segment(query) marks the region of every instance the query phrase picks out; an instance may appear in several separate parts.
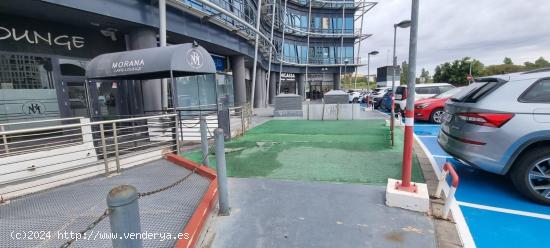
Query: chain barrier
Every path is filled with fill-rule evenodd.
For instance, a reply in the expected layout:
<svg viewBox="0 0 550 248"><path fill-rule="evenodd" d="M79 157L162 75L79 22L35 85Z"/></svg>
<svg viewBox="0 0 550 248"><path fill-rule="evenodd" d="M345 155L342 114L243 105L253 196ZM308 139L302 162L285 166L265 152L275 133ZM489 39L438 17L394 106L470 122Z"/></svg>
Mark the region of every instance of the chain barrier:
<svg viewBox="0 0 550 248"><path fill-rule="evenodd" d="M164 187L154 190L146 192L138 193L138 197L141 198L161 192L167 190L176 186L187 179L188 178L193 174L195 173L197 168L194 168L192 171L177 181L176 181L173 183Z"/></svg>
<svg viewBox="0 0 550 248"><path fill-rule="evenodd" d="M80 235L75 235L75 237L69 240L60 246L60 248L66 248L70 246L73 242L77 240L77 237L83 237L85 233L96 227L100 222L111 214L111 209L106 209L102 215L100 216L90 224L84 229L82 231L78 232L79 234Z"/></svg>

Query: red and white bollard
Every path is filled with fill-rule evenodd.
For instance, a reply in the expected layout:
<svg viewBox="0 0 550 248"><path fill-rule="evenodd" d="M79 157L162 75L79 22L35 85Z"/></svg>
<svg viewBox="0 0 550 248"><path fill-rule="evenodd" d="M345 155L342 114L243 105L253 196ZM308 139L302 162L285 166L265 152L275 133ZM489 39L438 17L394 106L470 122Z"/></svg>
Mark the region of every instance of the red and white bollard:
<svg viewBox="0 0 550 248"><path fill-rule="evenodd" d="M443 187L446 182L446 177L450 174L452 178L451 186L444 205L442 217L444 219L448 219L448 214L450 210L450 207L455 200L454 196L459 183L459 179L458 175L451 164L448 162L443 166L443 171L440 176L438 185L435 192L434 197L440 198L443 190Z"/></svg>

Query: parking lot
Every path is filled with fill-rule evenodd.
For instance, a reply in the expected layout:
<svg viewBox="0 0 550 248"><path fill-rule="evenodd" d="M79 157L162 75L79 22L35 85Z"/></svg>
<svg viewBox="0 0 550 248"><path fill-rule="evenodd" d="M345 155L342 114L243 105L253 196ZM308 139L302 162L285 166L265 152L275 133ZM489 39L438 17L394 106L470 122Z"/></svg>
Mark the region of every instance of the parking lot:
<svg viewBox="0 0 550 248"><path fill-rule="evenodd" d="M550 230L550 207L534 203L525 198L517 192L508 178L485 172L465 165L455 160L442 150L437 143L437 136L440 129L439 125L415 123L415 135L425 148L427 155L432 157L438 167L436 171L441 169L446 160L453 164L460 178L460 184L456 193L457 203L467 225L459 231L464 235L470 233L475 245L480 248L491 247L538 247L542 244L549 241L548 230Z"/></svg>

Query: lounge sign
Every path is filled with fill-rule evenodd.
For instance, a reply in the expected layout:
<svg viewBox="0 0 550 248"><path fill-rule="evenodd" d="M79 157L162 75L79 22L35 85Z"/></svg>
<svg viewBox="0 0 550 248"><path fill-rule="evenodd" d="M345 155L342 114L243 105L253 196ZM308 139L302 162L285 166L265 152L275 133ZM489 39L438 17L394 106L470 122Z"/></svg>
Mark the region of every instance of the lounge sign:
<svg viewBox="0 0 550 248"><path fill-rule="evenodd" d="M104 53L120 51L124 50L124 45L121 38L114 41L109 37L102 35L100 31L91 29L84 27L76 27L55 23L50 23L43 21L6 15L0 15L0 51L7 51L31 53L52 54L75 57L92 57Z"/></svg>

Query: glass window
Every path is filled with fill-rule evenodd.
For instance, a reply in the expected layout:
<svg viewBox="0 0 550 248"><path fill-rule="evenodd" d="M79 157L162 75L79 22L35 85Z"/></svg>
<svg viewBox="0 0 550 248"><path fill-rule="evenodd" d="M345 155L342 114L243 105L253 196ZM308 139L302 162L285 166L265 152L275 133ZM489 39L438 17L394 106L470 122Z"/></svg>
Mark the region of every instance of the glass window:
<svg viewBox="0 0 550 248"><path fill-rule="evenodd" d="M85 76L85 69L88 62L86 61L77 60L69 59L59 59L60 71L61 75L68 76Z"/></svg>
<svg viewBox="0 0 550 248"><path fill-rule="evenodd" d="M52 70L52 63L50 58L36 56L24 55L0 54L0 89L54 89L54 80Z"/></svg>
<svg viewBox="0 0 550 248"><path fill-rule="evenodd" d="M519 100L523 102L536 103L550 103L550 79L544 79L546 80L539 81L532 85L526 92L521 95Z"/></svg>
<svg viewBox="0 0 550 248"><path fill-rule="evenodd" d="M454 89L455 87L448 85L444 86L439 86L439 93L443 93L448 91Z"/></svg>

